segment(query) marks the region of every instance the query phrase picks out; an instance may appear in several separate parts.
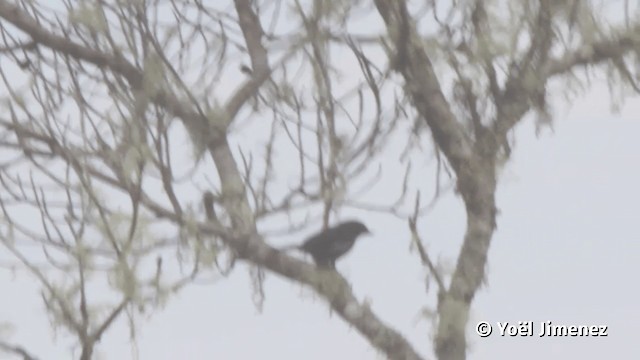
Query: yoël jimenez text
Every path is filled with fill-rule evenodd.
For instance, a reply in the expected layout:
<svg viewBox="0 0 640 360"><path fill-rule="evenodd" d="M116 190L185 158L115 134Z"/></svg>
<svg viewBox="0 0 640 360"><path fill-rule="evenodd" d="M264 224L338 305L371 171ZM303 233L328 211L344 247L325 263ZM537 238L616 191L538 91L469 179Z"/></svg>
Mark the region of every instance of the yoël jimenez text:
<svg viewBox="0 0 640 360"><path fill-rule="evenodd" d="M556 325L551 322L553 321L546 321L541 323L540 321L539 330L536 334L540 337L584 337L588 336L593 337L604 337L608 336L608 326L604 325ZM498 322L499 330L501 336L533 336L534 332L534 321L519 321L518 323Z"/></svg>

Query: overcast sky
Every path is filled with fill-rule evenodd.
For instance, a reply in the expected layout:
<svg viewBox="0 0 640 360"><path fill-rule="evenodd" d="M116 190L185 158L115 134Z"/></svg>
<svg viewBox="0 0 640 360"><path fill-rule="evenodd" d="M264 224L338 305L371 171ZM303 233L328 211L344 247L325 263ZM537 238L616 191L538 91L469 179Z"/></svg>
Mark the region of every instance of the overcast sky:
<svg viewBox="0 0 640 360"><path fill-rule="evenodd" d="M640 290L637 277L640 272L640 99L630 99L620 114L611 115L606 87L600 86L574 103L569 112L556 111L554 130L544 129L538 138L531 118L517 128L514 155L501 174L498 196L499 218L489 257L487 284L474 300L469 328L469 360L488 360L516 357L520 359L640 359L637 336L640 332ZM370 344L329 310L327 304L305 288L272 274L267 275L265 308L259 313L253 303L250 281L244 267L238 267L230 277L211 284L192 285L170 300L166 307L139 323L139 336L136 350L130 343L124 318L102 339L97 351L101 359L144 359L383 359ZM375 234L363 240L337 265L361 299L369 299L377 315L405 335L426 358L431 358L431 323L420 315L423 306L433 299L435 285L425 290L424 272L416 255L408 252L409 234L404 223L387 215L351 211L345 213L363 220ZM1 270L0 275L0 322L12 323L14 329L0 333L44 359L70 359L71 339L53 332L44 313L37 282L28 276ZM447 193L419 226L431 255L454 265L466 224L460 199ZM547 320L559 325L607 325L608 337L565 338L499 337L496 322L534 321L537 333L539 322ZM383 182L375 191L398 191L397 170L383 167ZM487 339L475 335L474 328L479 321L488 321L496 330ZM269 239L274 245L297 241L318 228L311 228L297 237Z"/></svg>
<svg viewBox="0 0 640 360"><path fill-rule="evenodd" d="M620 115L610 116L606 93L602 88L575 103L572 112L557 114L554 133L547 130L537 139L531 120L517 130L517 144L513 158L503 172L498 197L500 215L489 258L488 284L476 298L469 327L470 360L516 357L523 359L600 358L638 359L640 355L636 337L640 330L640 291L638 285L640 250L640 143L637 138L640 133L640 100L630 100ZM327 305L308 290L272 275L267 277L265 310L260 314L253 305L247 273L239 268L231 277L212 284L191 286L170 301L166 308L140 324L139 355L141 359L256 359L261 358L298 359L372 359L381 358L358 333L330 314ZM363 213L357 215L370 226L375 234L356 245L355 250L341 261L338 267L352 283L357 295L371 299L376 313L408 337L424 355L430 352L429 322L416 319L427 297L417 257L408 253L408 234L403 224L385 216ZM0 319L14 324L12 340L25 346L44 359L68 359L70 343L54 336L43 313L37 284L24 276L13 277L0 271ZM476 337L473 327L478 321L498 322L543 321L571 325L607 325L609 336L604 338L514 338L495 335L485 338ZM459 199L449 196L442 200L421 227L431 251L451 260L457 251L464 228L464 217ZM99 351L106 359L133 359L123 320L102 340Z"/></svg>

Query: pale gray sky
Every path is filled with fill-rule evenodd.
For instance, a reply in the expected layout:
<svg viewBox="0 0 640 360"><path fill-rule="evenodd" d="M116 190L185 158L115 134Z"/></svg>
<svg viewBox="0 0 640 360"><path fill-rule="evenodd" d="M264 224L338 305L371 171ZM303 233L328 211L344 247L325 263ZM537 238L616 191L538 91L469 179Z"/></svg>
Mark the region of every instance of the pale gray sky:
<svg viewBox="0 0 640 360"><path fill-rule="evenodd" d="M606 87L600 86L575 102L570 112L556 112L554 133L546 128L537 139L531 118L517 129L514 156L503 171L498 194L499 219L489 258L487 285L475 299L469 326L470 360L488 360L516 357L524 360L577 358L588 359L640 359L636 336L640 331L640 289L636 278L640 272L640 140L640 98L630 99L620 115L611 115ZM310 359L383 359L355 330L349 327L309 290L269 273L266 279L264 312L258 313L251 300L251 288L247 273L241 265L231 276L214 284L192 285L169 301L165 309L138 323L139 333L137 352L140 359ZM369 299L376 314L404 334L425 357L432 358L429 321L418 319L422 307L434 297L435 285L426 293L422 268L416 255L408 252L409 234L404 223L386 215L346 210L366 223L375 234L358 243L354 251L338 263L339 270L348 278L359 297ZM55 336L43 311L38 284L29 276L0 271L0 320L14 324L10 339L44 359L69 359L71 341L62 334ZM466 223L460 200L448 193L421 224L420 229L431 254L449 262L455 261ZM546 321L568 325L608 325L608 338L503 338L496 334L482 339L473 332L477 321L499 322ZM134 359L134 354L123 318L105 335L97 349L102 359ZM384 160L383 181L369 193L374 197L398 193L400 181L395 154ZM268 239L276 245L302 240L297 237ZM433 182L431 161L423 171L424 182Z"/></svg>
<svg viewBox="0 0 640 360"><path fill-rule="evenodd" d="M640 190L640 143L636 137L640 132L640 100L629 101L620 116L611 116L603 88L576 102L568 116L561 114L556 119L555 132L546 131L537 139L530 120L517 129L517 144L513 159L504 170L498 197L501 212L489 259L488 284L477 297L470 326L479 321L552 321L559 324L608 325L610 335L605 338L504 338L494 335L481 339L469 329L472 360L518 357L522 359L602 358L637 359L640 355L635 339L640 330L640 294L636 277L640 272ZM232 276L213 285L193 285L168 303L166 308L140 324L139 353L141 359L254 359L263 358L296 359L376 359L376 353L359 334L330 313L326 304L301 287L272 275L267 276L265 312L258 314L253 304L246 272L238 269ZM407 253L408 234L402 223L380 215L360 214L376 234L360 244L338 265L360 296L369 298L380 317L401 331L426 355L430 350L428 322L414 322L426 296L417 257ZM23 275L13 279L5 271L0 276L0 319L15 324L12 340L27 347L44 359L68 359L68 341L56 342L45 318L36 283ZM449 256L457 252L464 226L464 219L459 200L449 197L442 200L421 228L431 251ZM125 326L121 321L102 341L99 349L105 359L132 359Z"/></svg>

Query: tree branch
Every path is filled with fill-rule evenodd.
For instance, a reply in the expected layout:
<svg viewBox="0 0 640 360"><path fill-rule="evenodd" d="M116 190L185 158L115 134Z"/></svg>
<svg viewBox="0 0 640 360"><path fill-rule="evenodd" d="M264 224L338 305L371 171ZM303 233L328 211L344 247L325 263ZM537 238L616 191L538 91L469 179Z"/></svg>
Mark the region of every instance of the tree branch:
<svg viewBox="0 0 640 360"><path fill-rule="evenodd" d="M506 136L530 108L533 99L540 95L544 97L546 92L545 88L548 78L540 75L548 61L549 55L553 41L553 32L551 6L550 0L541 0L535 22L531 31L532 37L530 46L522 59L512 66L507 78L504 89L496 104L498 112L493 128L493 133L489 135L494 137L502 144L506 143Z"/></svg>
<svg viewBox="0 0 640 360"><path fill-rule="evenodd" d="M458 360L466 358L466 329L471 303L484 278L488 251L495 224L496 209L495 204L496 179L495 174L495 138L483 127L477 126L480 135L474 143L457 120L442 92L431 62L413 25L413 20L409 17L405 1L395 1L375 0L376 7L386 24L388 33L396 47L396 58L403 61L395 66L405 80L405 91L411 95L413 104L430 128L437 147L443 152L457 176L457 188L465 203L467 215L467 229L456 267L448 289L440 294L438 302L438 327L435 339L435 353L440 360Z"/></svg>
<svg viewBox="0 0 640 360"><path fill-rule="evenodd" d="M583 45L575 51L566 53L560 57L551 59L548 64L546 73L548 77L563 74L570 71L574 68L580 66L596 65L600 63L614 59L619 58L632 51L637 51L640 47L640 37L636 34L640 33L640 24L630 28L626 31L605 40Z"/></svg>
<svg viewBox="0 0 640 360"><path fill-rule="evenodd" d="M404 0L393 1L375 0L375 4L387 27L388 33L398 50L395 63L396 67L402 74L406 83L406 90L413 99L413 104L430 127L434 140L457 173L463 171L474 157L472 142L462 125L458 123L443 93L432 64L423 47L410 17Z"/></svg>
<svg viewBox="0 0 640 360"><path fill-rule="evenodd" d="M37 21L18 7L4 0L0 0L0 17L31 36L33 41L82 61L86 61L102 69L106 68L124 77L133 88L140 88L144 76L142 72L123 57L116 54L108 54L77 44L65 37L54 34L40 26ZM221 120L214 129L208 125L208 120L204 116L181 101L173 94L162 89L158 89L152 99L155 104L164 108L183 121L187 127L194 128L212 143L216 143L219 138L223 136L231 122L241 107L270 76L270 71L268 67L257 73L232 96L225 108L225 114L221 114Z"/></svg>
<svg viewBox="0 0 640 360"><path fill-rule="evenodd" d="M35 356L30 354L23 348L19 346L13 345L10 344L0 340L0 350L5 351L3 352L13 353L17 355L22 356L23 360L37 360L39 359Z"/></svg>
<svg viewBox="0 0 640 360"><path fill-rule="evenodd" d="M406 360L417 360L422 358L413 348L403 336L381 321L372 311L366 303L361 303L357 300L345 278L335 271L321 269L291 257L267 245L260 239L254 239L246 249L237 248L235 240L229 243L238 249L240 257L270 270L285 277L307 285L311 287L330 304L331 308L337 312L346 322L352 325L375 347L384 353L389 359Z"/></svg>

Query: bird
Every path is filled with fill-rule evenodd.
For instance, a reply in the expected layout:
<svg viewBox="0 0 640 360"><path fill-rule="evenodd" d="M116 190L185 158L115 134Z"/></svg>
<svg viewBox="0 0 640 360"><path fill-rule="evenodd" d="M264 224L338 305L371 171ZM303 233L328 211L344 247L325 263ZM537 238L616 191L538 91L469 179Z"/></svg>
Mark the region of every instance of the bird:
<svg viewBox="0 0 640 360"><path fill-rule="evenodd" d="M243 63L240 67L240 70L243 74L251 76L253 73L252 69L248 66L244 64Z"/></svg>
<svg viewBox="0 0 640 360"><path fill-rule="evenodd" d="M286 251L293 249L299 250L307 253L311 255L315 263L320 267L335 268L335 261L351 250L355 242L360 235L371 233L367 227L361 222L352 220L340 223L332 227L326 229L306 239L302 244L289 246L281 249Z"/></svg>

